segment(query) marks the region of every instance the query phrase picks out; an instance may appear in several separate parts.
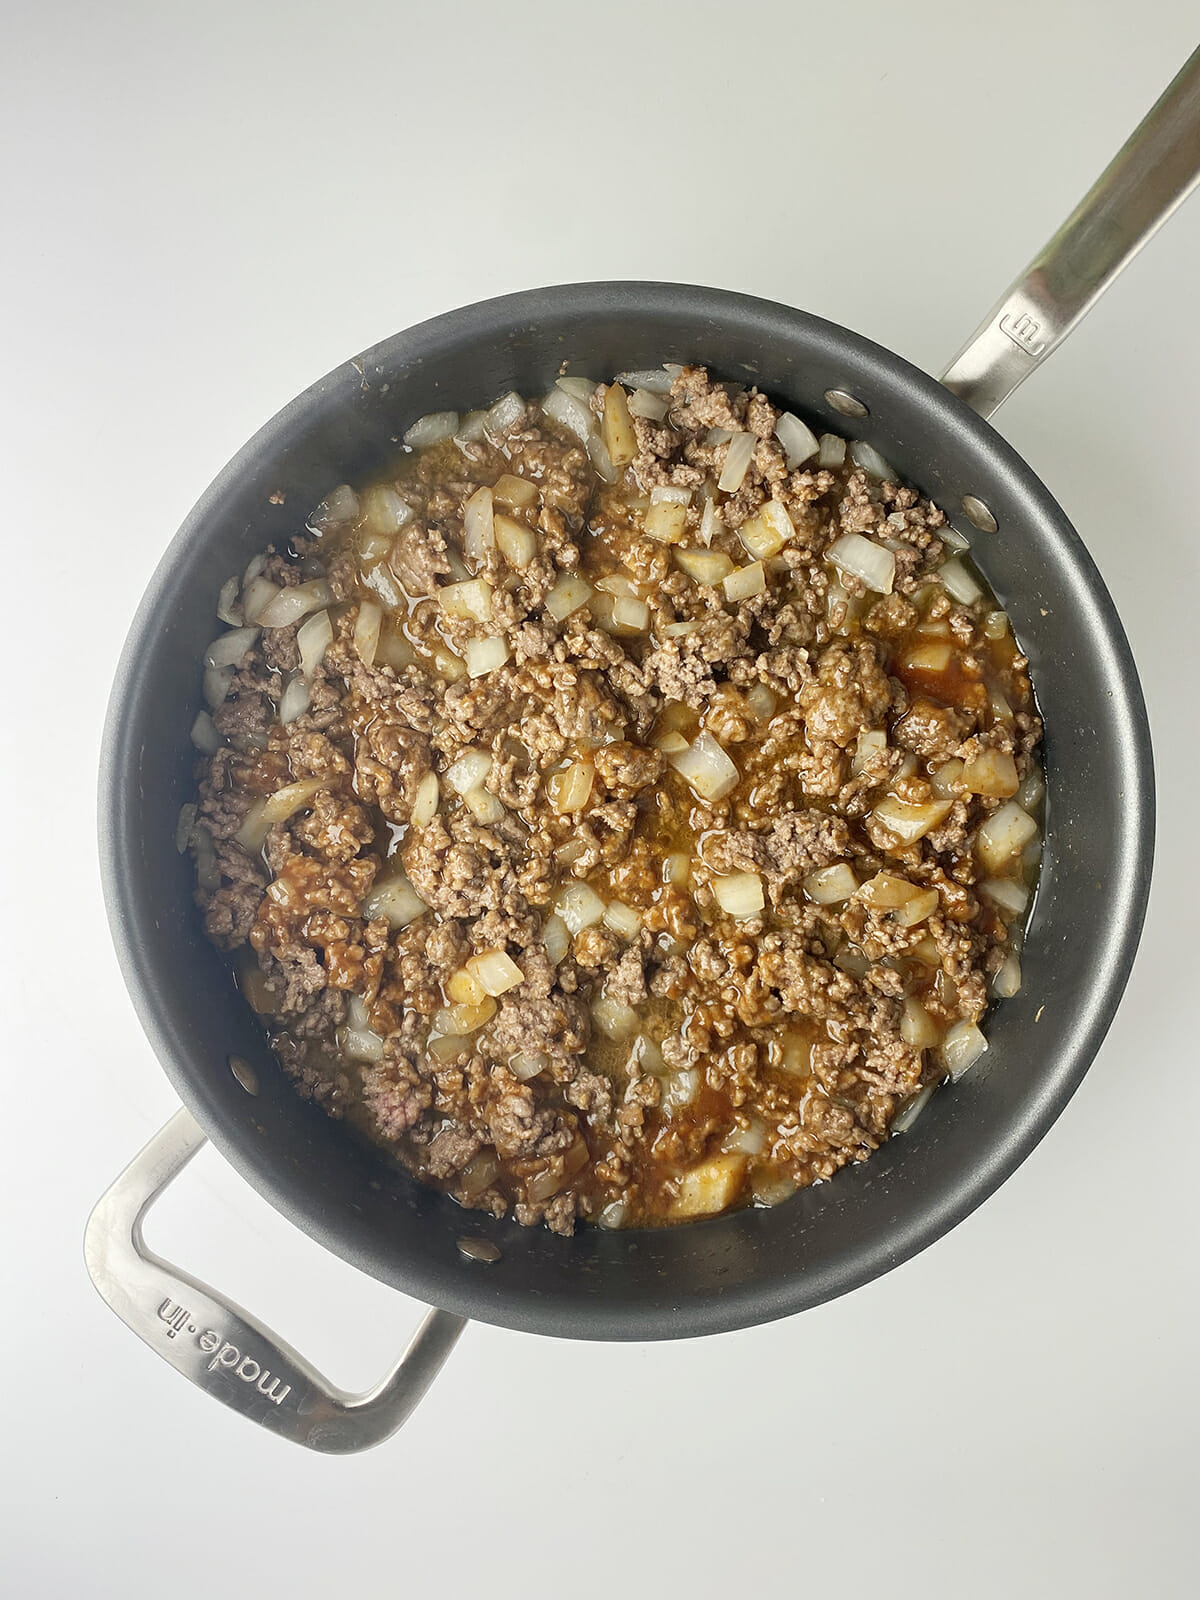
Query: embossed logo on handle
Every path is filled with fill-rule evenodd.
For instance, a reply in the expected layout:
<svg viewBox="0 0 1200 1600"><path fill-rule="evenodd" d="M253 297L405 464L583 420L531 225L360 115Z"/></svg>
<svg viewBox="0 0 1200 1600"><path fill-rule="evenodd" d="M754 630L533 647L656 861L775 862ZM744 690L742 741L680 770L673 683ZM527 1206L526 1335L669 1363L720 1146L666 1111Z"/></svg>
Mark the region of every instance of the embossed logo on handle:
<svg viewBox="0 0 1200 1600"><path fill-rule="evenodd" d="M1027 313L1023 312L1018 314L1007 313L999 320L999 328L1012 342L1032 357L1040 356L1047 347L1047 341L1041 337L1041 325Z"/></svg>
<svg viewBox="0 0 1200 1600"><path fill-rule="evenodd" d="M226 1370L276 1405L280 1405L291 1391L291 1386L282 1382L260 1363L244 1353L215 1329L201 1329L191 1319L191 1312L169 1298L163 1300L157 1310L158 1319L166 1325L166 1338L174 1339L182 1332L193 1335L201 1351L211 1357L207 1365L207 1371Z"/></svg>

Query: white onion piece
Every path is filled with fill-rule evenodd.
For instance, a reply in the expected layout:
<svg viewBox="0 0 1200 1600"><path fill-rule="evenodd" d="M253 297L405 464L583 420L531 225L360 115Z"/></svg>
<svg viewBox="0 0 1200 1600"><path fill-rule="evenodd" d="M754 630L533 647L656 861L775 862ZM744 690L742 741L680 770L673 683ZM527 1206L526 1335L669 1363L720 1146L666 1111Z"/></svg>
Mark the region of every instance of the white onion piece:
<svg viewBox="0 0 1200 1600"><path fill-rule="evenodd" d="M279 628L291 625L316 610L329 604L334 599L329 583L321 578L303 584L282 588L258 613L257 621L264 627Z"/></svg>
<svg viewBox="0 0 1200 1600"><path fill-rule="evenodd" d="M556 902L556 912L572 936L602 921L606 904L597 893L583 882L571 882L561 890Z"/></svg>
<svg viewBox="0 0 1200 1600"><path fill-rule="evenodd" d="M487 422L487 412L483 410L475 410L461 418L458 430L454 436L454 442L459 445L481 442L485 438Z"/></svg>
<svg viewBox="0 0 1200 1600"><path fill-rule="evenodd" d="M204 670L202 683L204 699L209 709L214 711L222 705L227 697L234 677L234 667L216 668L208 667Z"/></svg>
<svg viewBox="0 0 1200 1600"><path fill-rule="evenodd" d="M353 634L353 646L363 664L368 667L373 666L378 648L383 613L380 605L371 601L364 601L360 603Z"/></svg>
<svg viewBox="0 0 1200 1600"><path fill-rule="evenodd" d="M509 391L498 399L488 410L486 420L488 430L494 434L500 435L509 432L524 416L526 404L522 397L514 391Z"/></svg>
<svg viewBox="0 0 1200 1600"><path fill-rule="evenodd" d="M258 800L251 804L235 836L236 843L251 852L261 850L270 828L277 823L284 821L308 804L322 785L321 780L300 780L284 786L268 798Z"/></svg>
<svg viewBox="0 0 1200 1600"><path fill-rule="evenodd" d="M965 763L962 775L962 783L968 792L986 797L1006 799L1015 795L1019 787L1019 782L1014 758L1011 753L989 747L983 749L978 756Z"/></svg>
<svg viewBox="0 0 1200 1600"><path fill-rule="evenodd" d="M748 1127L733 1129L723 1140L720 1147L723 1152L740 1154L752 1157L762 1155L766 1145L766 1130L764 1124L757 1119L752 1119Z"/></svg>
<svg viewBox="0 0 1200 1600"><path fill-rule="evenodd" d="M282 726L293 722L307 711L310 703L310 694L309 685L300 673L290 679L282 691L278 711L278 719Z"/></svg>
<svg viewBox="0 0 1200 1600"><path fill-rule="evenodd" d="M437 602L446 615L462 620L487 621L491 619L493 590L491 584L481 578L474 578L444 586L437 591Z"/></svg>
<svg viewBox="0 0 1200 1600"><path fill-rule="evenodd" d="M726 456L718 482L718 489L725 493L736 493L741 487L754 456L758 441L757 436L748 432L740 432L733 435L729 443Z"/></svg>
<svg viewBox="0 0 1200 1600"><path fill-rule="evenodd" d="M566 956L570 948L570 932L566 924L558 914L552 913L546 920L542 932L543 946L552 965L557 966Z"/></svg>
<svg viewBox="0 0 1200 1600"><path fill-rule="evenodd" d="M617 632L631 634L648 632L650 621L650 612L646 602L635 598L618 597L614 602L612 609L612 619L614 628Z"/></svg>
<svg viewBox="0 0 1200 1600"><path fill-rule="evenodd" d="M402 499L393 487L387 484L374 486L365 492L362 501L362 516L363 530L367 533L384 537L395 534L415 517L415 513L412 507Z"/></svg>
<svg viewBox="0 0 1200 1600"><path fill-rule="evenodd" d="M509 567L517 571L523 570L531 564L536 554L536 541L533 533L526 525L514 518L497 512L494 518L494 540Z"/></svg>
<svg viewBox="0 0 1200 1600"><path fill-rule="evenodd" d="M600 1031L608 1037L620 1042L633 1038L638 1029L639 1021L637 1012L627 1004L608 997L601 996L594 1000L591 1008L593 1020Z"/></svg>
<svg viewBox="0 0 1200 1600"><path fill-rule="evenodd" d="M430 823L437 812L440 794L439 781L436 773L431 771L424 775L418 784L411 811L411 823L416 827L425 827Z"/></svg>
<svg viewBox="0 0 1200 1600"><path fill-rule="evenodd" d="M747 707L756 718L764 722L769 722L777 708L777 701L774 692L762 682L755 682L745 693L744 697Z"/></svg>
<svg viewBox="0 0 1200 1600"><path fill-rule="evenodd" d="M1020 785L1017 796L1018 802L1025 810L1033 811L1041 802L1045 793L1044 777L1040 768L1034 767Z"/></svg>
<svg viewBox="0 0 1200 1600"><path fill-rule="evenodd" d="M844 465L846 454L846 440L840 436L830 433L820 435L817 467L827 469Z"/></svg>
<svg viewBox="0 0 1200 1600"><path fill-rule="evenodd" d="M580 577L571 575L560 578L546 596L545 609L557 621L563 621L569 615L587 603L592 598L592 590L589 584Z"/></svg>
<svg viewBox="0 0 1200 1600"><path fill-rule="evenodd" d="M493 949L469 958L465 965L485 993L495 998L520 985L524 980L524 974L520 966L501 949Z"/></svg>
<svg viewBox="0 0 1200 1600"><path fill-rule="evenodd" d="M207 827L202 824L197 824L192 833L191 842L198 886L207 890L215 890L220 887L221 877L212 836Z"/></svg>
<svg viewBox="0 0 1200 1600"><path fill-rule="evenodd" d="M340 1040L341 1053L349 1058L373 1063L382 1060L384 1049L384 1041L381 1036L369 1029L363 1028L347 1027L341 1031Z"/></svg>
<svg viewBox="0 0 1200 1600"><path fill-rule="evenodd" d="M635 389L626 402L631 416L640 417L651 421L660 422L666 418L669 408L670 401L665 395L657 394L644 387Z"/></svg>
<svg viewBox="0 0 1200 1600"><path fill-rule="evenodd" d="M582 442L587 444L596 436L596 418L586 404L562 389L556 388L545 398L542 408L546 415L575 435Z"/></svg>
<svg viewBox="0 0 1200 1600"><path fill-rule="evenodd" d="M902 1134L910 1130L925 1108L936 1089L937 1084L929 1084L904 1101L892 1120L889 1131L890 1135Z"/></svg>
<svg viewBox="0 0 1200 1600"><path fill-rule="evenodd" d="M237 603L239 584L237 576L232 576L223 584L219 593L216 611L217 619L233 627L242 625L245 619Z"/></svg>
<svg viewBox="0 0 1200 1600"><path fill-rule="evenodd" d="M947 549L957 553L961 553L970 550L970 540L951 525L947 523L937 530L937 537Z"/></svg>
<svg viewBox="0 0 1200 1600"><path fill-rule="evenodd" d="M846 900L856 892L859 886L856 875L848 864L841 863L814 870L805 877L803 885L805 892L814 903L821 905L836 904Z"/></svg>
<svg viewBox="0 0 1200 1600"><path fill-rule="evenodd" d="M759 875L753 872L741 872L712 879L712 889L718 904L727 915L740 919L753 918L761 915L765 904L765 899L762 881Z"/></svg>
<svg viewBox="0 0 1200 1600"><path fill-rule="evenodd" d="M391 570L385 562L380 562L361 573L363 583L373 591L387 610L392 611L399 609L403 602L403 593Z"/></svg>
<svg viewBox="0 0 1200 1600"><path fill-rule="evenodd" d="M478 678L503 666L509 658L510 652L506 639L499 635L471 639L466 642L463 652L470 678Z"/></svg>
<svg viewBox="0 0 1200 1600"><path fill-rule="evenodd" d="M690 505L692 497L692 490L684 486L666 484L656 486L651 490L650 499L651 504L657 504L665 502L686 506Z"/></svg>
<svg viewBox="0 0 1200 1600"><path fill-rule="evenodd" d="M852 775L858 776L869 766L885 755L887 747L887 735L884 731L864 729L859 732L856 742L855 752L851 762Z"/></svg>
<svg viewBox="0 0 1200 1600"><path fill-rule="evenodd" d="M233 629L214 640L205 653L205 662L208 666L218 669L237 666L249 652L260 634L256 627L242 627Z"/></svg>
<svg viewBox="0 0 1200 1600"><path fill-rule="evenodd" d="M252 557L245 570L242 580L243 587L249 584L262 573L265 567L267 558L265 553L259 553Z"/></svg>
<svg viewBox="0 0 1200 1600"><path fill-rule="evenodd" d="M839 570L857 578L870 589L881 594L890 594L893 589L896 562L894 553L857 533L849 532L840 536L828 550L827 557Z"/></svg>
<svg viewBox="0 0 1200 1600"><path fill-rule="evenodd" d="M672 500L660 500L651 503L644 515L643 526L647 535L663 543L674 544L682 540L686 528L688 509L686 505Z"/></svg>
<svg viewBox="0 0 1200 1600"><path fill-rule="evenodd" d="M941 1052L943 1061L952 1078L957 1081L988 1049L987 1040L977 1026L971 1022L963 1021L952 1025L947 1031L942 1041Z"/></svg>
<svg viewBox="0 0 1200 1600"><path fill-rule="evenodd" d="M499 798L480 786L467 791L462 797L464 804L477 821L485 825L492 825L502 820L505 815L505 809Z"/></svg>
<svg viewBox="0 0 1200 1600"><path fill-rule="evenodd" d="M599 433L590 433L585 442L594 468L603 481L610 483L618 482L622 472L612 460L606 443Z"/></svg>
<svg viewBox="0 0 1200 1600"><path fill-rule="evenodd" d="M820 442L803 421L791 413L785 412L777 419L775 434L786 454L786 464L789 472L818 452Z"/></svg>
<svg viewBox="0 0 1200 1600"><path fill-rule="evenodd" d="M484 783L493 766L493 758L489 753L479 750L467 750L447 769L444 775L446 784L457 794L462 795Z"/></svg>
<svg viewBox="0 0 1200 1600"><path fill-rule="evenodd" d="M1009 954L1003 964L996 973L992 981L992 992L999 998L1010 998L1016 995L1021 987L1021 970L1018 955L1014 952Z"/></svg>
<svg viewBox="0 0 1200 1600"><path fill-rule="evenodd" d="M672 554L675 564L696 583L714 587L733 571L733 562L725 552L706 549L691 549L676 547Z"/></svg>
<svg viewBox="0 0 1200 1600"><path fill-rule="evenodd" d="M616 381L628 388L645 390L656 395L669 395L673 376L664 368L651 369L623 372L616 375Z"/></svg>
<svg viewBox="0 0 1200 1600"><path fill-rule="evenodd" d="M999 909L1014 918L1023 915L1029 903L1029 890L1025 885L1013 878L985 879L979 886L980 891Z"/></svg>
<svg viewBox="0 0 1200 1600"><path fill-rule="evenodd" d="M186 853L196 819L198 808L195 803L188 803L181 807L176 827L175 838L176 849L179 854Z"/></svg>
<svg viewBox="0 0 1200 1600"><path fill-rule="evenodd" d="M968 605L979 599L983 592L980 586L973 577L958 559L952 558L943 562L936 574L951 597L963 604Z"/></svg>
<svg viewBox="0 0 1200 1600"><path fill-rule="evenodd" d="M954 799L961 790L965 764L957 758L953 758L941 766L931 775L930 784L933 791L939 798Z"/></svg>
<svg viewBox="0 0 1200 1600"><path fill-rule="evenodd" d="M308 520L308 528L319 536L333 529L355 522L360 514L359 501L353 490L345 483L336 487L313 511Z"/></svg>
<svg viewBox="0 0 1200 1600"><path fill-rule="evenodd" d="M495 544L494 525L493 494L491 488L484 486L475 491L466 501L463 510L464 539L463 544L464 555L478 563L483 561Z"/></svg>
<svg viewBox="0 0 1200 1600"><path fill-rule="evenodd" d="M717 508L717 502L711 497L705 499L698 535L701 543L706 546L711 545L714 537L724 532L725 528L724 522Z"/></svg>
<svg viewBox="0 0 1200 1600"><path fill-rule="evenodd" d="M734 436L733 430L713 426L706 434L702 442L706 448L715 448L722 444L727 444Z"/></svg>
<svg viewBox="0 0 1200 1600"><path fill-rule="evenodd" d="M663 1108L669 1111L687 1106L693 1102L700 1091L701 1075L698 1069L692 1068L672 1073L665 1082L661 1101Z"/></svg>
<svg viewBox="0 0 1200 1600"><path fill-rule="evenodd" d="M529 1081L540 1074L548 1064L548 1056L539 1052L518 1052L509 1058L508 1063L509 1070L521 1082Z"/></svg>
<svg viewBox="0 0 1200 1600"><path fill-rule="evenodd" d="M220 746L221 740L211 716L208 711L202 710L197 714L190 731L190 739L195 748L204 755L211 756Z"/></svg>
<svg viewBox="0 0 1200 1600"><path fill-rule="evenodd" d="M719 800L731 792L738 784L739 774L736 766L716 739L706 732L701 732L686 750L668 755L668 760L700 798L710 801Z"/></svg>
<svg viewBox="0 0 1200 1600"><path fill-rule="evenodd" d="M892 796L886 796L873 808L872 817L905 845L915 842L946 818L952 808L953 801L943 800L921 804L910 804Z"/></svg>
<svg viewBox="0 0 1200 1600"><path fill-rule="evenodd" d="M271 600L282 591L281 587L259 574L245 584L242 597L242 609L244 622L248 624L257 624L262 611Z"/></svg>
<svg viewBox="0 0 1200 1600"><path fill-rule="evenodd" d="M613 1230L621 1228L624 1224L627 1211L626 1203L618 1200L608 1204L598 1213L595 1220L598 1226L607 1230Z"/></svg>
<svg viewBox="0 0 1200 1600"><path fill-rule="evenodd" d="M429 909L402 872L381 881L378 881L362 901L362 916L368 921L382 916L394 930L402 928Z"/></svg>
<svg viewBox="0 0 1200 1600"><path fill-rule="evenodd" d="M977 853L986 870L991 874L997 874L1002 867L1036 838L1038 831L1037 822L1014 801L1008 801L988 817L980 827L977 836Z"/></svg>
<svg viewBox="0 0 1200 1600"><path fill-rule="evenodd" d="M938 1043L940 1036L940 1031L925 1007L915 999L909 996L904 1003L904 1011L901 1019L900 1030L902 1039L911 1049L920 1050L932 1047Z"/></svg>
<svg viewBox="0 0 1200 1600"><path fill-rule="evenodd" d="M311 678L323 659L326 650L333 638L332 624L327 611L323 610L307 618L298 629L296 640L300 655L301 669L306 678Z"/></svg>
<svg viewBox="0 0 1200 1600"><path fill-rule="evenodd" d="M444 411L429 414L419 419L403 434L403 444L414 449L427 447L453 435L457 430L459 423L458 412Z"/></svg>
<svg viewBox="0 0 1200 1600"><path fill-rule="evenodd" d="M607 906L602 920L605 926L622 938L629 939L635 938L642 925L641 914L633 908L619 901L612 901Z"/></svg>
<svg viewBox="0 0 1200 1600"><path fill-rule="evenodd" d="M765 570L761 561L756 561L733 571L722 582L722 587L727 600L734 603L753 597L766 591Z"/></svg>
<svg viewBox="0 0 1200 1600"><path fill-rule="evenodd" d="M596 390L599 386L597 381L581 376L568 375L557 379L556 386L569 395L587 405L594 395Z"/></svg>
<svg viewBox="0 0 1200 1600"><path fill-rule="evenodd" d="M849 450L853 462L870 476L878 480L898 481L898 477L894 470L884 457L870 445L860 439L850 443Z"/></svg>
<svg viewBox="0 0 1200 1600"><path fill-rule="evenodd" d="M591 796L594 780L594 769L589 761L576 760L562 770L551 774L546 782L547 795L552 809L557 815L567 815L582 811Z"/></svg>

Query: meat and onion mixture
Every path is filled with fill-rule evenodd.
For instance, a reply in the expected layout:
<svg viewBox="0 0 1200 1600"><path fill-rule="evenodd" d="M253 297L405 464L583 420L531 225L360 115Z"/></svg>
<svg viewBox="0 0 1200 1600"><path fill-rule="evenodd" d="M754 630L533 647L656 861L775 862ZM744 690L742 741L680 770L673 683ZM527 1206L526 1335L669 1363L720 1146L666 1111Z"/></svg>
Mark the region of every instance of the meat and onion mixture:
<svg viewBox="0 0 1200 1600"><path fill-rule="evenodd" d="M334 490L285 548L268 550L224 587L196 726L199 796L180 816L180 848L191 848L208 935L235 958L240 984L299 1091L385 1146L417 1176L469 1206L569 1234L581 1218L608 1227L663 1224L787 1198L908 1126L938 1082L962 1075L987 1047L979 1027L990 998L1017 992L1021 931L1038 860L1042 782L1033 753L1041 734L1026 666L1006 617L962 556L966 541L868 445L822 436L754 390L714 381L702 367L668 367L603 384L564 376L541 403L506 394L488 412L422 418L386 481Z"/></svg>

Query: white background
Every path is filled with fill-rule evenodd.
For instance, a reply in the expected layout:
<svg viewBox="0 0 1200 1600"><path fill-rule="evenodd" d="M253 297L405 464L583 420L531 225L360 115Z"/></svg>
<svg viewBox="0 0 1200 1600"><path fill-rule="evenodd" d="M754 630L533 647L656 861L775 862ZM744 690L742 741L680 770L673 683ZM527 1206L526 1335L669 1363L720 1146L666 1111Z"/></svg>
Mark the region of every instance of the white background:
<svg viewBox="0 0 1200 1600"><path fill-rule="evenodd" d="M935 371L1078 198L1197 42L1190 0L964 4L959 0L569 4L62 4L7 1L3 77L3 506L9 682L3 701L5 1105L0 1587L13 1597L406 1594L466 1596L826 1593L937 1597L1190 1595L1200 1421L1195 907L1197 503L1200 498L1200 201L1176 218L1054 360L1001 413L1000 427L1058 495L1095 555L1127 624L1152 710L1161 796L1159 866L1146 935L1124 1006L1085 1085L1038 1152L980 1212L917 1260L848 1298L775 1326L688 1344L589 1346L475 1327L403 1434L359 1459L319 1459L262 1434L190 1388L120 1325L87 1285L79 1241L90 1203L174 1106L127 1001L104 927L93 841L94 772L107 686L131 613L162 548L211 475L279 405L349 354L432 313L518 286L612 276L705 281L787 301L853 326ZM319 1252L206 1152L155 1215L153 1241L254 1308L346 1386L367 1385L397 1353L419 1309Z"/></svg>

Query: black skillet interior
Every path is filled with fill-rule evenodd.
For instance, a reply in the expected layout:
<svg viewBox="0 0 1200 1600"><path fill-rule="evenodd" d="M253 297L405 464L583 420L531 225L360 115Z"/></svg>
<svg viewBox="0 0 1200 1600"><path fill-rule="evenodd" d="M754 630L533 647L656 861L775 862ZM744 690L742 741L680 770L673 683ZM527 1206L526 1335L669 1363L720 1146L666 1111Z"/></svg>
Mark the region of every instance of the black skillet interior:
<svg viewBox="0 0 1200 1600"><path fill-rule="evenodd" d="M205 493L163 558L138 613L116 681L105 736L99 819L106 894L117 949L144 1027L170 1079L226 1157L278 1209L330 1249L386 1283L446 1309L522 1330L582 1338L667 1338L722 1331L802 1310L870 1280L939 1237L996 1189L1043 1135L1085 1073L1117 1006L1141 928L1152 856L1153 780L1145 708L1123 631L1091 559L1048 492L997 434L927 375L844 329L789 308L715 290L621 282L561 287L496 299L443 316L389 340L330 374L266 425ZM752 1210L675 1229L616 1233L583 1228L570 1240L470 1213L425 1189L291 1092L218 953L205 941L191 897L191 868L172 843L176 817L193 783L188 730L198 702L200 654L215 632L214 607L219 584L268 542L286 540L334 483L375 473L408 423L429 410L475 408L508 389L542 394L563 365L597 378L667 360L703 361L723 377L755 383L820 427L866 438L962 526L1028 653L1045 718L1050 811L1043 880L1024 956L1024 988L988 1018L989 1052L961 1083L937 1094L914 1129L859 1165L771 1210ZM982 497L1000 524L997 535L976 534L956 512L964 493ZM839 416L822 397L829 388L847 389L870 408L862 422ZM455 1248L463 1235L494 1239L502 1257L486 1266ZM227 1066L232 1051L255 1064L261 1089L249 1097Z"/></svg>

